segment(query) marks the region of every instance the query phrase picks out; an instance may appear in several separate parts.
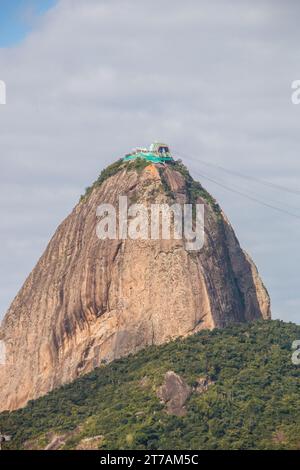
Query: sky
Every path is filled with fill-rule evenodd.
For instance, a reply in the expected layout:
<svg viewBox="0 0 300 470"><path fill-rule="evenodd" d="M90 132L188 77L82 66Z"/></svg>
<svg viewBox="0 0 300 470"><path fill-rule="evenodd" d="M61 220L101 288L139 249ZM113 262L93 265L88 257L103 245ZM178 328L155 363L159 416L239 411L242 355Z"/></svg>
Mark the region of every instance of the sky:
<svg viewBox="0 0 300 470"><path fill-rule="evenodd" d="M273 318L300 323L300 251L298 247L300 232L300 141L299 137L300 107L291 102L291 83L300 78L299 25L300 4L296 1L263 0L259 2L227 0L171 0L144 2L136 0L60 0L56 2L18 1L0 1L0 79L6 82L7 104L0 106L0 198L1 221L0 242L0 317L4 315L10 303L39 258L58 225L72 209L87 186L96 179L101 170L136 146L147 146L154 140L167 141L176 157L181 157L192 173L217 199L231 222L242 246L253 257L271 297ZM223 171L207 163L283 186L295 192L282 191ZM240 193L293 213L296 217L259 204Z"/></svg>

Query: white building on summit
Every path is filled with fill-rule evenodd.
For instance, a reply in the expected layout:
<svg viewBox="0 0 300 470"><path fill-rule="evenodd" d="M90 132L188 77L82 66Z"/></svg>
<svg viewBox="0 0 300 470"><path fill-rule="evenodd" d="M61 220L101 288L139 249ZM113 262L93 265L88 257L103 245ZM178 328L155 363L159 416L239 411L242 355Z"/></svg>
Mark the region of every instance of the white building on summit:
<svg viewBox="0 0 300 470"><path fill-rule="evenodd" d="M150 145L149 149L143 148L138 148L134 149L131 153L126 155L123 159L125 161L132 160L137 158L141 158L149 161L153 163L169 163L173 161L173 159L168 145L164 143L159 142L155 142Z"/></svg>

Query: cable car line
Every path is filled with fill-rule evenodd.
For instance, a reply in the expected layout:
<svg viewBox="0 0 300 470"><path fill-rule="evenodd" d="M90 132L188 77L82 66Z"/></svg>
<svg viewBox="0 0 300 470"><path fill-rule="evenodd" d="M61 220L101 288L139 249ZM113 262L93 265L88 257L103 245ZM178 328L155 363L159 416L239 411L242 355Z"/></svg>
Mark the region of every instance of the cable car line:
<svg viewBox="0 0 300 470"><path fill-rule="evenodd" d="M235 176L238 176L242 178L254 181L265 186L272 187L270 188L279 190L293 194L300 195L300 190L295 189L286 187L286 186L276 184L266 180L258 178L254 176L245 174L237 171L231 170L220 165L209 162L206 161L198 158L197 159L193 157L186 155L182 152L177 152L182 155L186 158L199 162L200 162L206 165L211 166L229 174L231 174Z"/></svg>
<svg viewBox="0 0 300 470"><path fill-rule="evenodd" d="M206 179L207 180L225 189L248 199L259 204L277 211L298 219L300 219L300 215L291 212L275 206L265 202L255 197L249 196L248 194L241 192L243 191L236 190L227 186L222 183L219 182L208 176L201 173L196 174L196 175Z"/></svg>

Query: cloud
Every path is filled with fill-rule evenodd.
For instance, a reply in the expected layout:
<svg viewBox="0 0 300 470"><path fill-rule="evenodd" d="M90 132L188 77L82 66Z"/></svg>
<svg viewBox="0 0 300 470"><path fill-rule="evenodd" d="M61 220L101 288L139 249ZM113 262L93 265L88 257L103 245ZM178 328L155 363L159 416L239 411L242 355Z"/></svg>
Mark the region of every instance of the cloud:
<svg viewBox="0 0 300 470"><path fill-rule="evenodd" d="M38 258L57 225L70 210L86 187L97 177L103 167L137 145L145 146L158 138L167 141L179 157L181 152L187 155L184 159L194 174L203 171L201 159L271 180L277 183L297 187L299 170L299 107L290 104L291 82L298 77L299 54L296 47L299 37L297 18L300 7L296 2L262 1L256 4L252 2L177 0L142 2L135 0L63 0L36 22L34 31L17 47L0 50L0 78L7 83L7 105L0 107L0 203L2 218L0 311L4 311ZM295 318L299 302L298 284L290 279L298 280L299 251L296 244L299 237L299 221L278 214L224 190L203 179L202 183L217 197L232 221L240 241L255 259L272 296L275 310L285 319ZM262 200L271 197L300 206L298 198L271 193L262 187L226 179L226 184L240 184L244 191L254 191Z"/></svg>

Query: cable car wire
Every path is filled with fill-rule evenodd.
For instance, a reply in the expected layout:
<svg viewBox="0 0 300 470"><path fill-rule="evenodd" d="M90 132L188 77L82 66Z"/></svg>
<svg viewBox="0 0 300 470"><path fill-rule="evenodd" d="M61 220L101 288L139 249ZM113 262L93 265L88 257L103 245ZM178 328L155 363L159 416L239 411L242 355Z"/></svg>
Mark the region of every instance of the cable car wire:
<svg viewBox="0 0 300 470"><path fill-rule="evenodd" d="M182 152L178 152L178 154L180 154L186 158L193 160L195 160L204 164L221 170L222 171L235 176L238 176L245 179L251 180L268 187L286 192L293 194L300 195L300 190L295 189L286 187L286 186L276 184L266 180L262 179L256 177L251 175L247 175L243 173L232 170L230 170L220 165L216 164L197 158L186 155Z"/></svg>
<svg viewBox="0 0 300 470"><path fill-rule="evenodd" d="M263 201L255 197L253 197L241 191L231 188L220 182L202 173L197 172L193 172L198 176L201 177L229 191L239 195L259 204L277 211L298 219L300 219L300 215L291 212L273 205Z"/></svg>

